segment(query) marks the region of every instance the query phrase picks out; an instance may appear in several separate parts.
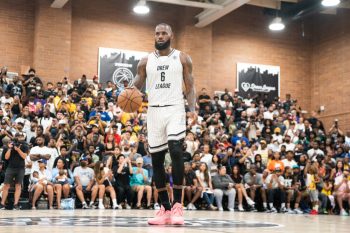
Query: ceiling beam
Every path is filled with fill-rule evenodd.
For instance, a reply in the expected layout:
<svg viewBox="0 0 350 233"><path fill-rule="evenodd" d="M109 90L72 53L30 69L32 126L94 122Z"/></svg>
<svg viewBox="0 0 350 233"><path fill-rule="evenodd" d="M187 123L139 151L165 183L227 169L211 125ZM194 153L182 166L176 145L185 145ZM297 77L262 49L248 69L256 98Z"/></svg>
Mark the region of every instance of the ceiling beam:
<svg viewBox="0 0 350 233"><path fill-rule="evenodd" d="M223 4L224 8L220 10L214 10L210 9L208 10L204 10L203 12L196 16L198 19L198 23L194 26L201 28L206 26L219 19L220 18L233 11L245 4L249 2L249 0L228 0L224 3Z"/></svg>
<svg viewBox="0 0 350 233"><path fill-rule="evenodd" d="M274 9L278 9L278 5L276 1L277 0L250 0L247 4L261 7Z"/></svg>
<svg viewBox="0 0 350 233"><path fill-rule="evenodd" d="M210 3L199 2L183 0L148 0L148 1L164 3L171 4L186 6L193 7L203 8L212 9L222 9L223 7L222 5Z"/></svg>
<svg viewBox="0 0 350 233"><path fill-rule="evenodd" d="M54 0L52 4L51 5L52 8L63 8L64 6L69 0Z"/></svg>

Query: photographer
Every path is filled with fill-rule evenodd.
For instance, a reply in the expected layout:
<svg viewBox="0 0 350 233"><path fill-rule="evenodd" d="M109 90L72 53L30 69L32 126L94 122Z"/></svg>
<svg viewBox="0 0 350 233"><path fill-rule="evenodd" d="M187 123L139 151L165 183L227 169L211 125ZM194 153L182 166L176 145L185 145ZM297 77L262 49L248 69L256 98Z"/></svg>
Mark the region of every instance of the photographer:
<svg viewBox="0 0 350 233"><path fill-rule="evenodd" d="M5 158L7 162L7 168L5 174L5 178L0 209L5 209L5 203L7 199L8 193L11 184L15 179L15 186L14 207L15 210L19 210L18 202L21 194L21 185L23 181L25 170L25 160L27 155L28 149L27 145L21 142L25 141L24 140L23 135L16 134L16 138L9 142L4 152ZM18 136L19 140L16 140Z"/></svg>

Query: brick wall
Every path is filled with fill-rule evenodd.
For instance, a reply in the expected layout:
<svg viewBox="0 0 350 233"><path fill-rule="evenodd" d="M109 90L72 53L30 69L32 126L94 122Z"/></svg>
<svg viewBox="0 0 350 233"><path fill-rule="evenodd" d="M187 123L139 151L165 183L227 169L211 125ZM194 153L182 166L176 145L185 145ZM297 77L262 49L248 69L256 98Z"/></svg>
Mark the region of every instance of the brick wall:
<svg viewBox="0 0 350 233"><path fill-rule="evenodd" d="M223 84L231 90L236 89L236 66L237 62L271 65L280 66L281 77L280 81L281 89L281 98L284 99L286 93L291 93L293 98L297 98L302 107L308 109L310 104L309 83L309 56L309 38L302 36L300 22L293 23L289 24L283 32L271 32L267 27L271 19L263 14L260 8L249 6L244 6L236 11L232 14L227 15L213 24L212 64L212 76L210 80L210 85L215 90L222 90Z"/></svg>
<svg viewBox="0 0 350 233"><path fill-rule="evenodd" d="M42 77L44 82L61 80L65 75L69 75L70 60L71 54L71 6L70 2L63 7L65 8L59 9L51 8L50 5L51 2L46 0L36 0L35 19L34 42L34 50L33 65L36 69L39 76Z"/></svg>
<svg viewBox="0 0 350 233"><path fill-rule="evenodd" d="M311 67L311 84L312 88L311 97L311 108L317 110L321 105L325 106L325 110L319 116L324 122L329 129L335 118L339 119L339 124L342 129L350 129L350 123L349 119L350 113L350 104L349 106L350 96L349 94L350 86L350 10L338 10L337 15L322 15L313 18L313 33Z"/></svg>
<svg viewBox="0 0 350 233"><path fill-rule="evenodd" d="M20 65L32 65L33 59L33 49L34 27L34 1L20 0L12 1L14 0L1 0L0 3L0 66L7 65L10 71L20 72Z"/></svg>

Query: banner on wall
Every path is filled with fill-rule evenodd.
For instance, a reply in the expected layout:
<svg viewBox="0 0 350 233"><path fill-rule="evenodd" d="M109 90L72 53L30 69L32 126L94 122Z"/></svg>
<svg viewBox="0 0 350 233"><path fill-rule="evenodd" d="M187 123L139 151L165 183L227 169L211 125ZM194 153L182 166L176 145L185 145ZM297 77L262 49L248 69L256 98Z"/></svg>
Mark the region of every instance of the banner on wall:
<svg viewBox="0 0 350 233"><path fill-rule="evenodd" d="M280 67L278 66L265 65L255 64L241 63L237 63L237 81L238 95L242 97L242 98L246 98L249 93L251 97L258 95L261 96L267 95L269 100L271 101L275 98L280 96Z"/></svg>
<svg viewBox="0 0 350 233"><path fill-rule="evenodd" d="M100 83L104 84L108 81L112 81L114 83L119 87L123 86L124 80L127 80L131 85L137 72L137 66L140 60L148 54L147 52L134 51L110 48L106 48L100 47L99 49L99 53L98 74Z"/></svg>

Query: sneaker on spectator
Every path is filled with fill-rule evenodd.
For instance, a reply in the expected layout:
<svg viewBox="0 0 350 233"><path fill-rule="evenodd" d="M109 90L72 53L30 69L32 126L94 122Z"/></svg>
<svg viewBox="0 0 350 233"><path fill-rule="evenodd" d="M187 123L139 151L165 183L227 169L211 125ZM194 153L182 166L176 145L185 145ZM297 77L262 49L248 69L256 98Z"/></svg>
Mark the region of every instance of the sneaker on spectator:
<svg viewBox="0 0 350 233"><path fill-rule="evenodd" d="M105 208L103 204L99 204L98 207L98 209L104 210Z"/></svg>
<svg viewBox="0 0 350 233"><path fill-rule="evenodd" d="M0 210L6 210L5 206L0 203Z"/></svg>
<svg viewBox="0 0 350 233"><path fill-rule="evenodd" d="M287 213L290 214L295 214L294 210L292 210L289 208L287 208Z"/></svg>
<svg viewBox="0 0 350 233"><path fill-rule="evenodd" d="M208 206L209 211L210 210L216 210L219 209L211 204Z"/></svg>
<svg viewBox="0 0 350 233"><path fill-rule="evenodd" d="M127 210L130 210L131 208L132 207L128 204L125 205L125 206Z"/></svg>
<svg viewBox="0 0 350 233"><path fill-rule="evenodd" d="M217 209L219 210L217 211L223 211L225 210L221 207Z"/></svg>
<svg viewBox="0 0 350 233"><path fill-rule="evenodd" d="M258 212L258 210L254 207L256 206L252 206L250 209L250 211L254 212ZM264 208L264 213L266 211Z"/></svg>
<svg viewBox="0 0 350 233"><path fill-rule="evenodd" d="M17 204L13 206L13 210L20 210L20 206Z"/></svg>
<svg viewBox="0 0 350 233"><path fill-rule="evenodd" d="M281 213L285 213L289 211L285 208L287 207L282 207L280 210Z"/></svg>
<svg viewBox="0 0 350 233"><path fill-rule="evenodd" d="M243 209L242 205L239 205L238 208L239 213L240 212L244 212L244 207Z"/></svg>
<svg viewBox="0 0 350 233"><path fill-rule="evenodd" d="M119 203L119 205L113 205L113 209L122 209L122 207Z"/></svg>
<svg viewBox="0 0 350 233"><path fill-rule="evenodd" d="M318 211L313 209L313 210L310 211L310 215L318 215Z"/></svg>
<svg viewBox="0 0 350 233"><path fill-rule="evenodd" d="M187 210L197 210L197 208L193 205L195 204L189 203L187 206Z"/></svg>
<svg viewBox="0 0 350 233"><path fill-rule="evenodd" d="M83 203L82 208L83 209L89 209L89 206L85 203ZM93 205L93 203L90 203L90 207L94 206Z"/></svg>
<svg viewBox="0 0 350 233"><path fill-rule="evenodd" d="M340 216L349 216L349 214L344 210L346 209L342 209L340 212Z"/></svg>
<svg viewBox="0 0 350 233"><path fill-rule="evenodd" d="M227 209L231 212L234 212L234 209L233 208L229 208ZM244 211L244 210L243 209L243 211Z"/></svg>
<svg viewBox="0 0 350 233"><path fill-rule="evenodd" d="M303 211L300 210L300 208L296 208L295 210L294 208L294 213L297 214L303 214Z"/></svg>
<svg viewBox="0 0 350 233"><path fill-rule="evenodd" d="M148 224L151 225L164 225L171 224L172 211L166 210L165 209L162 205L160 209L156 212L156 216L153 218L148 219Z"/></svg>
<svg viewBox="0 0 350 233"><path fill-rule="evenodd" d="M184 225L183 208L181 204L179 203L175 203L171 210L171 224L174 225Z"/></svg>
<svg viewBox="0 0 350 233"><path fill-rule="evenodd" d="M271 213L277 213L277 211L275 207L272 207L270 211L268 212Z"/></svg>
<svg viewBox="0 0 350 233"><path fill-rule="evenodd" d="M255 203L252 199L248 197L246 200L249 206L250 205L251 206L255 205Z"/></svg>
<svg viewBox="0 0 350 233"><path fill-rule="evenodd" d="M158 203L155 203L154 206L155 211L156 210L160 210L160 207Z"/></svg>

